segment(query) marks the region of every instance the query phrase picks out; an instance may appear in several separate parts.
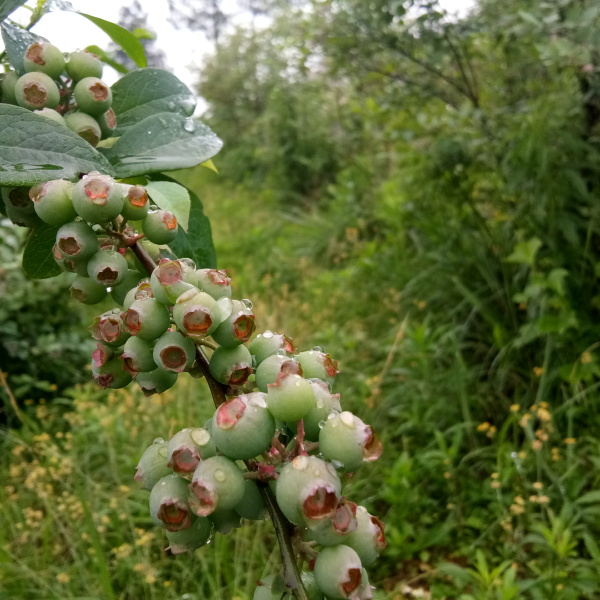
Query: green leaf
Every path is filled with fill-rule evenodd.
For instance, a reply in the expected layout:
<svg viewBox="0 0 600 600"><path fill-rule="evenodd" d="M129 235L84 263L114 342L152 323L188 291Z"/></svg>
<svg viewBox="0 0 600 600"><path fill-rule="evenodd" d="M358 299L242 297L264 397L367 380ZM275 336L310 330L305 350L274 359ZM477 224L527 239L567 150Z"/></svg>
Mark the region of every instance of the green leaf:
<svg viewBox="0 0 600 600"><path fill-rule="evenodd" d="M34 279L43 279L52 277L61 273L61 269L55 261L52 254L52 249L56 241L56 235L59 228L44 223L32 229L28 237L23 254L23 269L27 277Z"/></svg>
<svg viewBox="0 0 600 600"><path fill-rule="evenodd" d="M173 253L180 258L187 257L192 259L198 268L216 268L216 256L213 243L210 223L203 211L202 202L192 190L186 188L190 197L190 208L189 221L187 233L179 227L177 238L168 245ZM163 174L156 174L151 177L156 181L165 181L177 183L174 179Z"/></svg>
<svg viewBox="0 0 600 600"><path fill-rule="evenodd" d="M120 46L123 50L134 62L140 68L146 67L147 63L143 45L135 35L118 25L109 21L81 12L75 11L76 13L88 19L106 33L116 44Z"/></svg>
<svg viewBox="0 0 600 600"><path fill-rule="evenodd" d="M101 154L80 137L60 124L20 107L0 103L0 185L13 186L29 186L37 183L59 178L76 179L80 173L98 171L113 175L113 170L111 166Z"/></svg>
<svg viewBox="0 0 600 600"><path fill-rule="evenodd" d="M146 118L159 113L179 113L185 116L192 116L196 103L196 99L192 92L174 75L164 70L153 68L149 68L131 72L116 82L111 88L113 96L112 107L117 117L117 135Z"/></svg>
<svg viewBox="0 0 600 600"><path fill-rule="evenodd" d="M542 242L537 238L533 238L516 244L513 251L505 260L509 262L529 265L531 267L533 266L537 252L542 245Z"/></svg>
<svg viewBox="0 0 600 600"><path fill-rule="evenodd" d="M2 38L5 46L5 50L9 61L11 65L19 75L24 74L23 59L27 48L32 44L40 41L44 42L49 41L44 38L34 34L22 28L4 22L0 24Z"/></svg>
<svg viewBox="0 0 600 600"><path fill-rule="evenodd" d="M0 0L0 21L2 21L14 11L21 6L25 4L26 0Z"/></svg>
<svg viewBox="0 0 600 600"><path fill-rule="evenodd" d="M105 152L106 157L114 167L117 177L122 178L148 173L192 167L211 158L221 149L222 142L208 127L176 113L160 113L151 116L127 130L112 147Z"/></svg>
<svg viewBox="0 0 600 600"><path fill-rule="evenodd" d="M576 503L579 504L600 503L600 490L594 490L584 494L575 500Z"/></svg>
<svg viewBox="0 0 600 600"><path fill-rule="evenodd" d="M164 181L156 181L154 182L149 182L145 187L154 203L161 209L170 211L176 218L179 225L187 232L188 228L190 208L190 196L187 189L179 183Z"/></svg>
<svg viewBox="0 0 600 600"><path fill-rule="evenodd" d="M112 59L103 49L96 45L91 45L84 48L88 51L96 55L103 62L114 68L118 73L126 74L130 71L123 65Z"/></svg>

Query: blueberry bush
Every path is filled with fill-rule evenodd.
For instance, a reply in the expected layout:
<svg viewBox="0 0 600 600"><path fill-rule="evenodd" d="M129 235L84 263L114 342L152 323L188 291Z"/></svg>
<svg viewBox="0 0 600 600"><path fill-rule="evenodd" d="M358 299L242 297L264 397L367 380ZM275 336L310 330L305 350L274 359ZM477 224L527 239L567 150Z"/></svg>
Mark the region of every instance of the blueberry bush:
<svg viewBox="0 0 600 600"><path fill-rule="evenodd" d="M182 374L205 379L215 404L214 416L204 423L190 423L168 439L151 439L137 466L136 480L149 492L149 514L156 525L165 530L170 554L191 553L208 543L214 531L226 534L246 520L272 519L280 547L283 570L259 581L253 598L335 598L370 599L373 593L366 570L385 546L384 526L378 518L343 495L343 482L364 464L378 459L383 446L371 427L341 405L340 395L331 392L339 365L320 346L299 352L288 336L266 330L257 335L252 301L234 297L228 272L217 269L209 224L197 194L164 173L203 164L207 165L223 144L213 131L193 118L196 98L178 78L161 69L147 68L139 39L119 26L82 13L111 36L138 67L110 86L102 80L103 58L85 49L68 53L29 31L50 9L69 10L68 5L39 2L27 28L12 22L9 15L25 2L4 0L0 5L1 28L4 45L0 113L0 210L12 223L29 229L23 255L23 270L30 280L69 276L71 298L86 305L112 302L112 307L95 317L89 328L96 345L90 357L92 378L103 388L118 389L134 383L147 397L168 391Z"/></svg>

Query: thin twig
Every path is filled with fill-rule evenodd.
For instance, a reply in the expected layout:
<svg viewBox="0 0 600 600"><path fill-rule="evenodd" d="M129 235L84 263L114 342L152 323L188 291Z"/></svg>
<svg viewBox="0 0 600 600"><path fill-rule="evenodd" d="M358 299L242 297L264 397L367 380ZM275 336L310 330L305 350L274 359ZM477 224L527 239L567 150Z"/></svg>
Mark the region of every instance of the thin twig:
<svg viewBox="0 0 600 600"><path fill-rule="evenodd" d="M24 423L24 419L22 414L20 410L16 399L7 381L6 374L0 369L0 384L5 390L8 396L10 403L14 410L17 417L21 423Z"/></svg>

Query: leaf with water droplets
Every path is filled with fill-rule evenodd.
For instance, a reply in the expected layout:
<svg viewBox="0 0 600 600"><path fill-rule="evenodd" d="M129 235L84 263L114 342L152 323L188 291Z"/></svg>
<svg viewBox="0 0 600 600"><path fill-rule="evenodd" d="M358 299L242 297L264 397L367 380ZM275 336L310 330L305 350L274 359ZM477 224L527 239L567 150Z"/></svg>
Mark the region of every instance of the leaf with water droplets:
<svg viewBox="0 0 600 600"><path fill-rule="evenodd" d="M65 178L73 180L81 173L97 171L112 175L112 167L100 153L80 137L62 125L23 108L6 104L0 104L0 186L28 186L55 179Z"/></svg>
<svg viewBox="0 0 600 600"><path fill-rule="evenodd" d="M160 113L178 113L188 117L193 113L196 103L196 99L192 92L174 75L164 70L153 68L147 68L134 71L117 81L111 88L113 96L112 107L117 117L117 136L149 116Z"/></svg>
<svg viewBox="0 0 600 600"><path fill-rule="evenodd" d="M26 0L0 0L0 21L2 21L14 11L21 6L25 4Z"/></svg>
<svg viewBox="0 0 600 600"><path fill-rule="evenodd" d="M48 42L45 38L34 34L20 27L14 26L4 21L1 25L1 34L5 46L5 50L11 65L19 75L24 74L23 58L28 47L35 42Z"/></svg>
<svg viewBox="0 0 600 600"><path fill-rule="evenodd" d="M118 178L123 178L148 173L180 169L195 166L215 155L221 148L222 142L208 127L198 122L194 122L194 130L190 133L185 127L187 120L182 114L165 112L152 115L139 123L127 129L115 144L104 153L106 157L114 167Z"/></svg>

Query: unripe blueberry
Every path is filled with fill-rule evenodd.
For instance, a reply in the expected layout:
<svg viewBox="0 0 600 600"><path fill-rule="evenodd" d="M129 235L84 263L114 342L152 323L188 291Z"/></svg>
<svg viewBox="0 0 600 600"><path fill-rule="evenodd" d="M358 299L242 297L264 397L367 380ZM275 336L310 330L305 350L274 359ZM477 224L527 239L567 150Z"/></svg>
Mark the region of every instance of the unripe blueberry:
<svg viewBox="0 0 600 600"><path fill-rule="evenodd" d="M36 42L28 47L23 58L23 66L26 72L40 72L45 74L52 79L58 79L65 69L65 61L63 53L55 46L47 42Z"/></svg>
<svg viewBox="0 0 600 600"><path fill-rule="evenodd" d="M15 71L10 71L2 74L1 84L2 100L3 103L17 105L17 100L15 94L15 87L19 77Z"/></svg>
<svg viewBox="0 0 600 600"><path fill-rule="evenodd" d="M44 117L60 124L67 128L66 122L64 117L55 110L50 108L45 107L41 109L32 111L35 114Z"/></svg>
<svg viewBox="0 0 600 600"><path fill-rule="evenodd" d="M285 372L302 375L302 369L298 362L282 354L275 354L264 359L256 370L255 380L259 390L266 393L268 390L268 384L274 383L280 373Z"/></svg>
<svg viewBox="0 0 600 600"><path fill-rule="evenodd" d="M160 479L153 487L150 494L150 513L153 520L156 524L170 531L180 531L190 527L193 519L193 514L188 503L188 481L176 474L170 474Z"/></svg>
<svg viewBox="0 0 600 600"><path fill-rule="evenodd" d="M98 341L96 349L92 352L92 367L99 367L103 365L115 355L115 349Z"/></svg>
<svg viewBox="0 0 600 600"><path fill-rule="evenodd" d="M167 453L168 466L178 473L193 473L201 460L205 460L216 455L216 447L209 431L204 428L186 428L176 433L168 442Z"/></svg>
<svg viewBox="0 0 600 600"><path fill-rule="evenodd" d="M64 117L64 120L67 127L86 141L92 146L96 147L101 138L101 128L97 121L91 116L83 112L77 111L67 113Z"/></svg>
<svg viewBox="0 0 600 600"><path fill-rule="evenodd" d="M131 375L123 369L123 363L116 357L114 357L99 367L95 367L95 361L92 361L92 373L97 384L104 388L119 389L124 387L132 381Z"/></svg>
<svg viewBox="0 0 600 600"><path fill-rule="evenodd" d="M338 545L331 547L325 547L319 554L316 560L313 572L317 583L319 587L325 595L338 599L349 598L360 600L364 597L358 594L363 586L362 575L362 564L356 552L350 547L343 545Z"/></svg>
<svg viewBox="0 0 600 600"><path fill-rule="evenodd" d="M132 289L136 287L142 278L142 276L139 271L130 268L121 282L117 285L112 285L111 294L112 298L119 304L123 306L127 293Z"/></svg>
<svg viewBox="0 0 600 600"><path fill-rule="evenodd" d="M255 480L249 479L244 479L244 494L241 500L234 508L237 514L244 518L251 520L261 520L265 519L268 513L263 497Z"/></svg>
<svg viewBox="0 0 600 600"><path fill-rule="evenodd" d="M300 353L294 357L302 366L304 376L308 379L314 378L323 380L332 386L336 373L339 373L337 361L331 359L329 355L319 350L314 350L306 351Z"/></svg>
<svg viewBox="0 0 600 600"><path fill-rule="evenodd" d="M232 310L230 314L225 320L221 322L217 328L211 335L214 340L221 346L231 347L239 345L248 341L255 329L255 317L248 301L233 300Z"/></svg>
<svg viewBox="0 0 600 600"><path fill-rule="evenodd" d="M235 462L223 456L214 456L200 462L194 472L191 487L192 495L190 503L195 513L199 516L206 516L212 513L215 509L226 510L233 509L240 501L244 494L244 478L242 472Z"/></svg>
<svg viewBox="0 0 600 600"><path fill-rule="evenodd" d="M77 262L63 257L63 255L56 244L52 247L52 254L55 261L62 270L80 275L87 278L87 262Z"/></svg>
<svg viewBox="0 0 600 600"><path fill-rule="evenodd" d="M319 448L325 459L337 462L347 472L355 471L365 462L378 459L382 451L382 444L371 427L367 425L360 419L347 410L337 415L331 415L322 427L319 436Z"/></svg>
<svg viewBox="0 0 600 600"><path fill-rule="evenodd" d="M178 374L159 367L149 372L141 372L136 376L135 380L144 395L148 397L158 393L159 394L171 388L177 381Z"/></svg>
<svg viewBox="0 0 600 600"><path fill-rule="evenodd" d="M379 554L386 546L386 542L383 522L375 516L370 515L364 507L359 506L356 513L357 521L357 528L349 534L346 539L345 544L353 548L359 556L363 565L368 566L374 563Z"/></svg>
<svg viewBox="0 0 600 600"><path fill-rule="evenodd" d="M247 346L253 356L257 367L268 357L276 354L281 350L291 353L294 349L291 339L285 335L273 333L272 331L268 330L258 336Z"/></svg>
<svg viewBox="0 0 600 600"><path fill-rule="evenodd" d="M104 113L95 117L101 131L102 139L110 138L115 132L117 125L117 119L114 111L111 107L109 110Z"/></svg>
<svg viewBox="0 0 600 600"><path fill-rule="evenodd" d="M111 347L115 347L123 345L131 335L125 327L121 318L121 311L115 310L106 312L99 316L95 317L93 322L89 329L94 339Z"/></svg>
<svg viewBox="0 0 600 600"><path fill-rule="evenodd" d="M140 281L137 286L132 288L126 295L123 304L124 309L128 309L134 301L144 298L152 298L153 296L149 279L145 278Z"/></svg>
<svg viewBox="0 0 600 600"><path fill-rule="evenodd" d="M275 420L267 408L265 394L258 392L233 397L218 407L213 418L211 432L217 447L221 453L235 460L248 460L269 449L275 432Z"/></svg>
<svg viewBox="0 0 600 600"><path fill-rule="evenodd" d="M276 419L283 421L297 421L304 418L316 405L316 401L314 392L309 381L299 375L291 373L281 373L277 378L275 383L268 385L267 402L269 410Z"/></svg>
<svg viewBox="0 0 600 600"><path fill-rule="evenodd" d="M166 534L169 542L168 550L174 555L181 554L187 552L192 553L197 549L206 544L210 539L213 527L213 523L210 519L202 517L195 517L192 522L191 526L185 529L174 532L167 530Z"/></svg>
<svg viewBox="0 0 600 600"><path fill-rule="evenodd" d="M217 302L205 292L197 292L192 289L178 297L173 309L173 317L178 328L191 338L197 340L203 339L214 331L218 325L219 308Z"/></svg>
<svg viewBox="0 0 600 600"><path fill-rule="evenodd" d="M332 394L329 390L329 386L323 381L311 381L311 386L315 395L315 406L303 419L304 423L305 439L317 442L319 438L321 427L328 417L333 412L337 413L341 412L340 398L340 394ZM296 423L289 423L289 426L295 433Z"/></svg>
<svg viewBox="0 0 600 600"><path fill-rule="evenodd" d="M32 110L40 109L45 107L56 108L60 101L60 95L59 90L55 82L48 75L38 72L33 72L22 75L15 84L15 96L19 106Z"/></svg>
<svg viewBox="0 0 600 600"><path fill-rule="evenodd" d="M157 366L153 358L153 349L154 343L142 339L137 336L132 336L124 343L123 352L121 356L125 370L129 372L135 378L139 372L146 372L154 370Z"/></svg>
<svg viewBox="0 0 600 600"><path fill-rule="evenodd" d="M124 200L123 207L121 213L124 218L128 220L140 220L144 218L148 212L149 208L149 198L146 188L140 185L131 185L121 184Z"/></svg>
<svg viewBox="0 0 600 600"><path fill-rule="evenodd" d="M293 594L288 589L282 576L280 575L271 575L260 580L254 593L253 600L293 600ZM302 583L305 589L308 600L324 600L323 594L317 585L314 576L311 572L302 571L300 575Z"/></svg>
<svg viewBox="0 0 600 600"><path fill-rule="evenodd" d="M123 199L120 187L110 176L95 174L86 176L77 183L73 189L72 196L73 204L78 215L92 223L103 223L111 220L118 216L123 206Z"/></svg>
<svg viewBox="0 0 600 600"><path fill-rule="evenodd" d="M166 305L173 305L181 295L189 290L193 289L197 292L199 291L194 285L195 273L194 268L184 260L161 259L151 275L150 281L152 289L153 295L157 300Z"/></svg>
<svg viewBox="0 0 600 600"><path fill-rule="evenodd" d="M134 479L140 482L143 489L150 491L161 478L171 474L171 470L167 465L167 442L161 438L156 438L152 445L147 448L142 455L136 468L137 470Z"/></svg>
<svg viewBox="0 0 600 600"><path fill-rule="evenodd" d="M189 338L184 336L178 331L168 331L158 338L154 347L153 355L155 363L160 367L179 373L188 370L192 365L195 359L196 351L196 347L193 341Z"/></svg>
<svg viewBox="0 0 600 600"><path fill-rule="evenodd" d="M178 226L176 218L171 212L163 210L155 210L148 213L144 218L142 222L142 227L147 239L156 244L163 245L173 241L177 235L178 230Z"/></svg>
<svg viewBox="0 0 600 600"><path fill-rule="evenodd" d="M101 249L89 259L87 270L90 279L100 285L107 287L114 285L118 285L127 275L128 267L126 260L119 252L111 249Z"/></svg>
<svg viewBox="0 0 600 600"><path fill-rule="evenodd" d="M318 523L334 516L341 492L341 482L332 464L313 456L299 455L292 462L285 464L277 480L275 492L278 504L285 516L293 523L297 525L309 525L314 526Z"/></svg>
<svg viewBox="0 0 600 600"><path fill-rule="evenodd" d="M97 283L86 277L78 275L72 282L70 288L71 297L82 303L90 305L96 304L102 301L107 295L106 287Z"/></svg>
<svg viewBox="0 0 600 600"><path fill-rule="evenodd" d="M357 505L354 503L342 498L337 505L334 515L330 518L308 529L307 534L308 539L316 541L319 544L328 546L342 544L350 545L348 541L350 533L356 530L358 525L357 514Z"/></svg>
<svg viewBox="0 0 600 600"><path fill-rule="evenodd" d="M252 372L252 359L250 354L246 347L242 345L231 348L219 347L213 353L210 359L209 364L210 372L217 381L223 384L233 386L243 385L245 383Z"/></svg>
<svg viewBox="0 0 600 600"><path fill-rule="evenodd" d="M96 116L103 114L111 107L112 101L112 92L109 86L99 78L95 77L85 77L76 84L74 90L74 97L79 109L89 115Z"/></svg>
<svg viewBox="0 0 600 600"><path fill-rule="evenodd" d="M224 535L228 533L233 529L242 527L241 518L235 510L231 509L220 509L218 508L208 515L210 520L213 524L214 530Z"/></svg>
<svg viewBox="0 0 600 600"><path fill-rule="evenodd" d="M35 211L34 202L30 199L28 188L20 187L11 188L3 187L1 190L2 199L4 203L4 208L7 217L17 225L25 227L34 227L41 222Z"/></svg>
<svg viewBox="0 0 600 600"><path fill-rule="evenodd" d="M131 335L136 335L145 340L155 340L168 330L170 323L170 314L168 308L153 298L143 298L139 300L135 300L127 310L123 312L122 319Z"/></svg>
<svg viewBox="0 0 600 600"><path fill-rule="evenodd" d="M93 54L84 50L85 51L76 51L71 53L66 63L66 72L72 80L77 82L87 77L92 77L99 78L102 76L103 66L101 61Z"/></svg>
<svg viewBox="0 0 600 600"><path fill-rule="evenodd" d="M64 258L80 263L85 262L98 251L99 247L98 238L96 234L87 223L76 221L64 225L58 230L56 238L56 245Z"/></svg>
<svg viewBox="0 0 600 600"><path fill-rule="evenodd" d="M231 298L231 279L227 276L227 272L223 270L209 269L199 269L196 271L197 283L198 288L207 293L215 299L217 300L221 298Z"/></svg>

